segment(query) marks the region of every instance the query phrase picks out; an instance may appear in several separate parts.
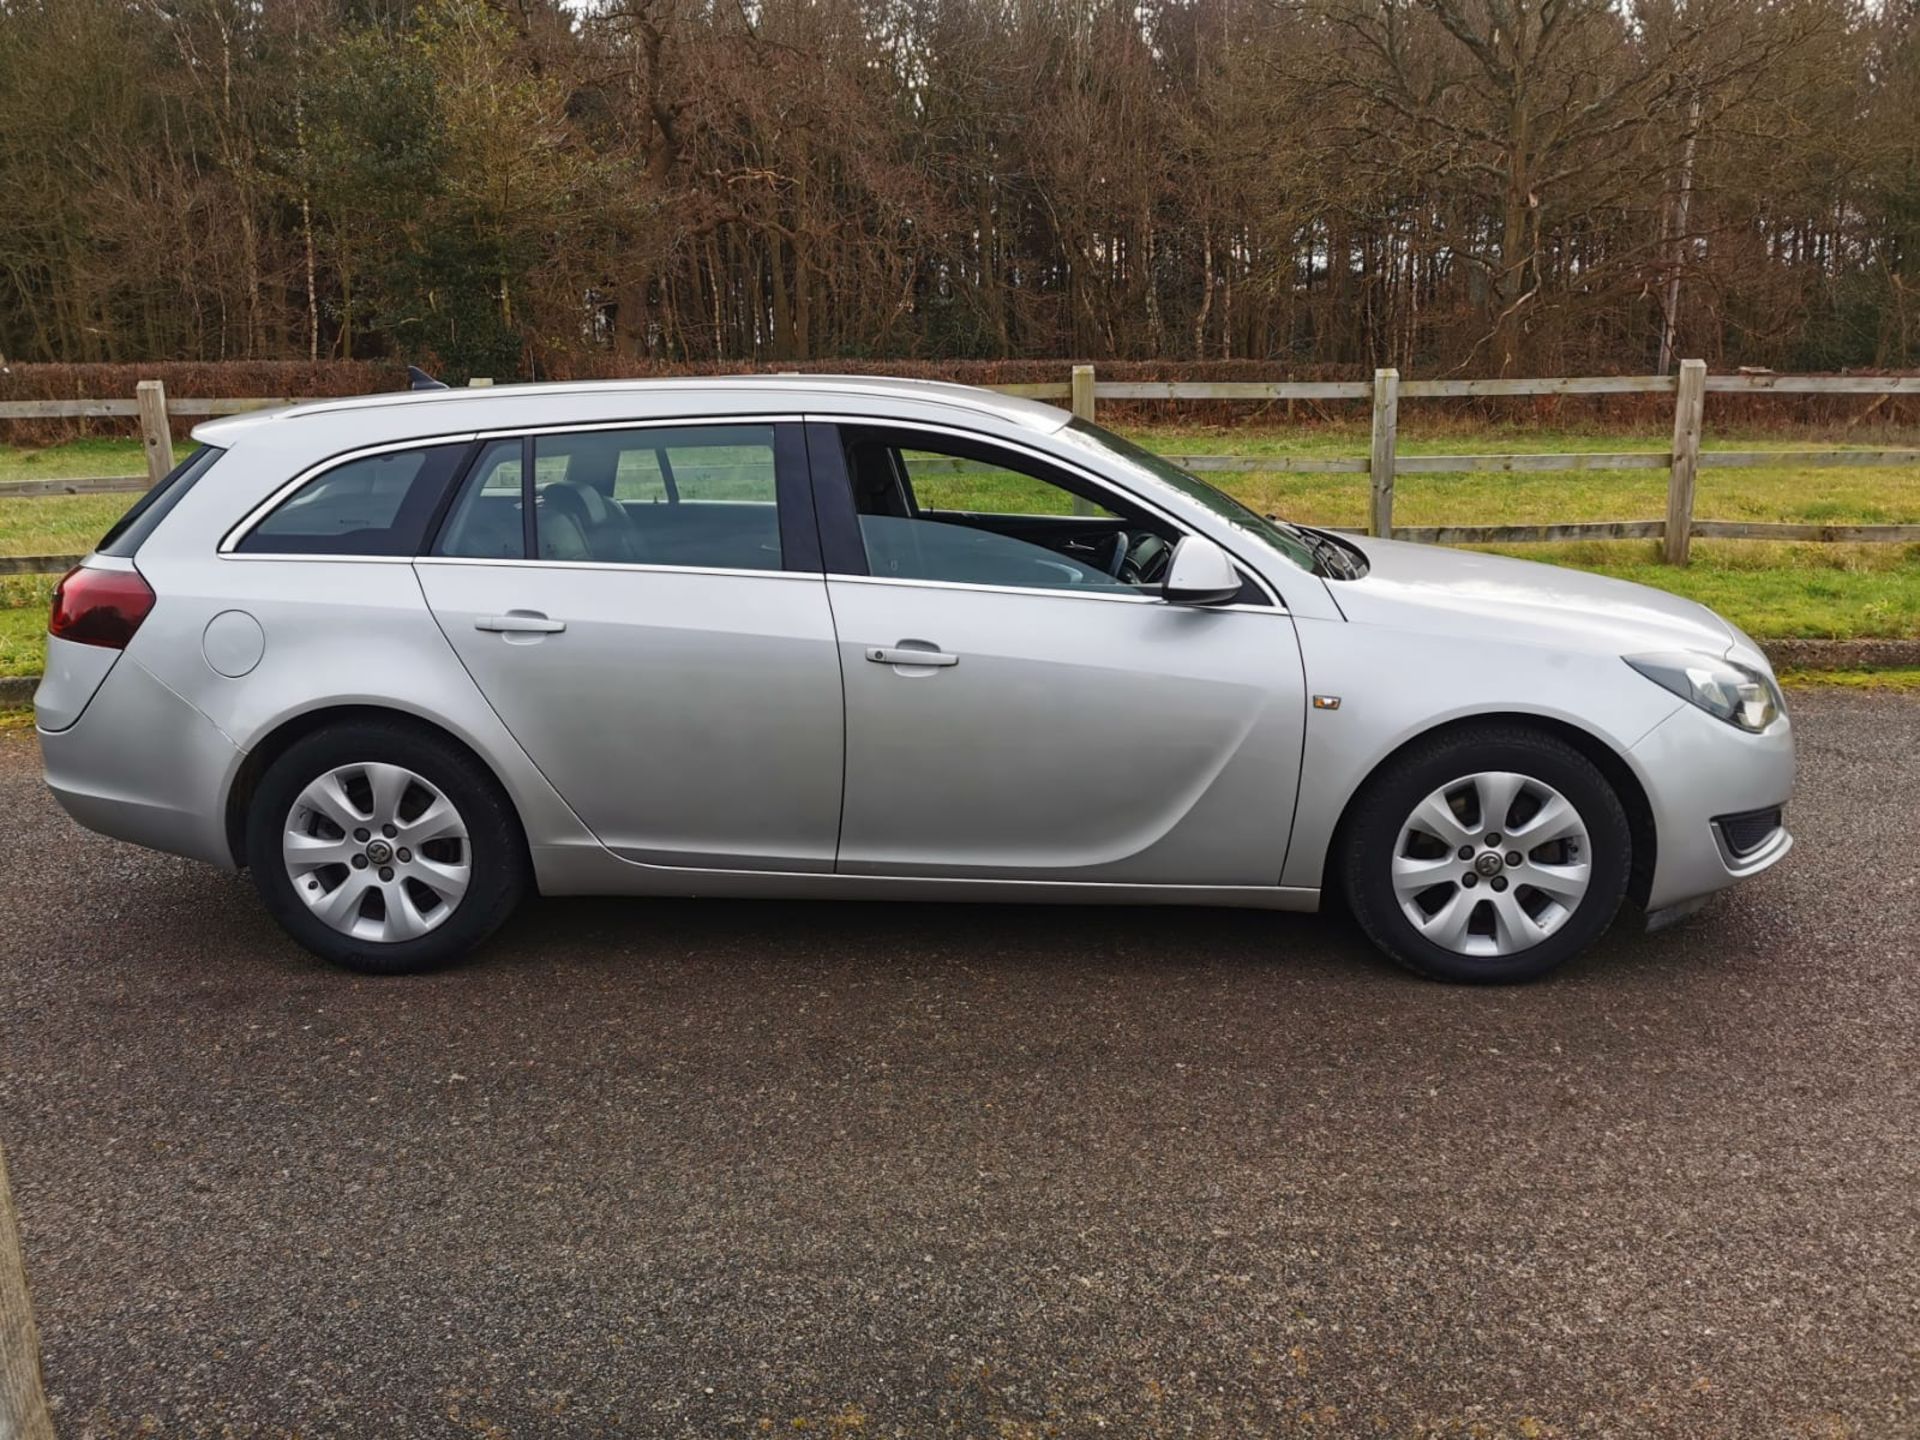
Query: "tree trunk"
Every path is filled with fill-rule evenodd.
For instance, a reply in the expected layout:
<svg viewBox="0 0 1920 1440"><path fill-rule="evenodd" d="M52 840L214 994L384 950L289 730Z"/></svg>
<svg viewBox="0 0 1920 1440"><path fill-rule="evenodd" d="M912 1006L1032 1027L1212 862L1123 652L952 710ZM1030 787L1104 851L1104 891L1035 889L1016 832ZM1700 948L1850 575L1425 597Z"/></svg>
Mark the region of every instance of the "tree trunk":
<svg viewBox="0 0 1920 1440"><path fill-rule="evenodd" d="M1531 200L1526 149L1527 114L1523 108L1515 107L1513 145L1510 155L1503 207L1501 267L1495 293L1494 358L1497 375L1517 374L1523 342L1523 314L1526 302Z"/></svg>
<svg viewBox="0 0 1920 1440"><path fill-rule="evenodd" d="M1193 351L1195 359L1204 359L1206 355L1206 339L1208 323L1213 302L1214 274L1214 257L1211 227L1203 227L1203 257L1201 297L1193 325Z"/></svg>
<svg viewBox="0 0 1920 1440"><path fill-rule="evenodd" d="M1685 137L1675 200L1672 208L1667 257L1669 270L1665 293L1662 330L1657 373L1667 374L1674 361L1682 274L1689 221L1697 138L1702 108L1700 92L1696 86L1690 100L1688 129Z"/></svg>

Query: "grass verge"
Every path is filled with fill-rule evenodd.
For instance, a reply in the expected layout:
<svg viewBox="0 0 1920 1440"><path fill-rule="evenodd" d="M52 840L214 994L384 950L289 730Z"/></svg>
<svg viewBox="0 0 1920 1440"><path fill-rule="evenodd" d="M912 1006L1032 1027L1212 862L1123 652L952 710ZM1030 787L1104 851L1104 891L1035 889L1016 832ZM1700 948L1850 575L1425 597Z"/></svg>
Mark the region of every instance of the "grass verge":
<svg viewBox="0 0 1920 1440"><path fill-rule="evenodd" d="M107 437L81 439L42 448L0 445L0 481L88 478L146 474L144 450L140 440ZM176 446L176 456L184 453L191 445Z"/></svg>
<svg viewBox="0 0 1920 1440"><path fill-rule="evenodd" d="M0 677L8 677L38 674L43 669L45 648L47 613L45 606L30 608L15 608L0 610Z"/></svg>
<svg viewBox="0 0 1920 1440"><path fill-rule="evenodd" d="M1884 692L1920 694L1920 667L1891 667L1882 669L1846 669L1813 671L1801 669L1783 670L1778 677L1784 687L1795 689L1833 687Z"/></svg>

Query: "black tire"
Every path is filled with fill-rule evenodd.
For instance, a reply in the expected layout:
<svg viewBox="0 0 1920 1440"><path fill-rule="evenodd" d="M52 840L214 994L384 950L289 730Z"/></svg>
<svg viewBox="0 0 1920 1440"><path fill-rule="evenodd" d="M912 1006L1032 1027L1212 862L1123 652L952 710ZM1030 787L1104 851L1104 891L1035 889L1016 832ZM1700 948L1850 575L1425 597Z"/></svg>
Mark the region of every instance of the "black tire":
<svg viewBox="0 0 1920 1440"><path fill-rule="evenodd" d="M299 740L269 766L251 798L247 819L246 854L255 885L272 915L298 943L329 962L363 973L390 975L430 970L460 958L485 941L510 915L528 889L530 874L524 837L513 806L493 776L469 753L426 728L401 721L368 720L332 726ZM283 832L298 798L312 781L339 767L380 763L402 766L441 791L465 823L470 877L467 889L438 926L415 939L387 942L354 937L323 922L296 893L282 856Z"/></svg>
<svg viewBox="0 0 1920 1440"><path fill-rule="evenodd" d="M1468 983L1516 983L1540 978L1587 948L1609 927L1624 897L1631 868L1631 829L1621 800L1600 770L1576 749L1556 737L1516 724L1491 724L1441 733L1413 744L1366 784L1346 818L1335 860L1351 912L1367 936L1394 961L1430 979ZM1403 911L1392 886L1392 863L1403 825L1426 797L1460 777L1496 771L1525 775L1554 788L1580 813L1590 840L1588 889L1557 929L1532 947L1504 956L1475 956L1444 948L1423 935Z"/></svg>

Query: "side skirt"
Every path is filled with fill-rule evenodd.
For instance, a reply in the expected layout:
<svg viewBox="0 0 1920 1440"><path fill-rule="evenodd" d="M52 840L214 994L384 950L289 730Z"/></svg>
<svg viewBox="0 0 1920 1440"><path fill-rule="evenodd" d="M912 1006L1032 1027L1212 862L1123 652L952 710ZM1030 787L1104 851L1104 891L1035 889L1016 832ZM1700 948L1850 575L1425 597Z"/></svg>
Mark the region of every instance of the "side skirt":
<svg viewBox="0 0 1920 1440"><path fill-rule="evenodd" d="M1320 890L1306 887L1157 885L984 879L956 879L680 868L635 865L594 846L535 846L532 853L538 887L543 895L614 895L730 898L1132 905L1193 905L1313 912L1319 909Z"/></svg>

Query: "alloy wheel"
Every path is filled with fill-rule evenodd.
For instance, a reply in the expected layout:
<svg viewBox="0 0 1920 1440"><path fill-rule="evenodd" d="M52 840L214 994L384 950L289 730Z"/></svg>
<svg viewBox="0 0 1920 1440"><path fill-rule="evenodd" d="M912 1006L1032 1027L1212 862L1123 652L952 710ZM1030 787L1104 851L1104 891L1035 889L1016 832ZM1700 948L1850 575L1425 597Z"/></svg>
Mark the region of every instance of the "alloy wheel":
<svg viewBox="0 0 1920 1440"><path fill-rule="evenodd" d="M1591 847L1587 827L1577 809L1555 788L1531 776L1492 770L1464 776L1436 789L1418 804L1400 829L1392 857L1392 886L1398 905L1419 934L1445 950L1469 956L1506 957L1530 949L1558 931L1579 907L1591 881Z"/></svg>
<svg viewBox="0 0 1920 1440"><path fill-rule="evenodd" d="M416 939L443 924L461 903L471 879L472 853L466 823L442 790L412 770L386 762L339 766L317 777L300 792L287 817L281 846L286 869L295 893L325 925L359 940L392 943Z"/></svg>

